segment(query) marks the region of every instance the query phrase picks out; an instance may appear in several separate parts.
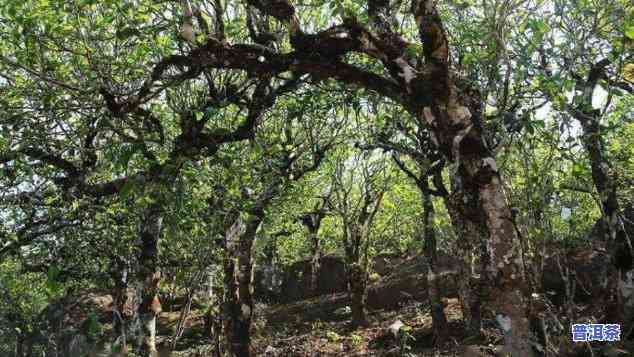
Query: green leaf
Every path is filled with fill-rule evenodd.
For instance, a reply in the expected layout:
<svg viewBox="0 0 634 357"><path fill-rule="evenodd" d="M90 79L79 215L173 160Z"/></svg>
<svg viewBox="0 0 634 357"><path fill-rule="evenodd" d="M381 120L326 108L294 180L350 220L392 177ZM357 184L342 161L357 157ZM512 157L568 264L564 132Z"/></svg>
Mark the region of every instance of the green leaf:
<svg viewBox="0 0 634 357"><path fill-rule="evenodd" d="M50 265L47 274L47 278L49 282L55 282L58 276L59 276L60 270L54 265Z"/></svg>
<svg viewBox="0 0 634 357"><path fill-rule="evenodd" d="M546 23L546 21L540 19L538 20L533 20L530 24L534 31L536 31L538 35L542 35L551 30L550 26Z"/></svg>
<svg viewBox="0 0 634 357"><path fill-rule="evenodd" d="M630 39L634 40L634 25L628 25L630 26L626 26L625 31L625 36L629 38Z"/></svg>
<svg viewBox="0 0 634 357"><path fill-rule="evenodd" d="M131 180L127 180L122 187L120 191L120 195L122 199L129 197L129 196L132 191L134 187L134 182Z"/></svg>
<svg viewBox="0 0 634 357"><path fill-rule="evenodd" d="M57 280L61 271L54 265L50 265L47 272L46 291L49 296L54 296L58 295L61 290L61 284Z"/></svg>

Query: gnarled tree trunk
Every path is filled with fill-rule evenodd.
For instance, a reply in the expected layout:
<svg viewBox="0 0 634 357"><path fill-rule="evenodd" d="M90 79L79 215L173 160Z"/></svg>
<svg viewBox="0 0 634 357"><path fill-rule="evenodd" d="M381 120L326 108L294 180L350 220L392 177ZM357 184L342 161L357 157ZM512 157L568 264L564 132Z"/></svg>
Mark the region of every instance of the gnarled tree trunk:
<svg viewBox="0 0 634 357"><path fill-rule="evenodd" d="M579 110L574 112L583 129L582 141L590 159L593 183L599 195L603 233L613 263L607 268L606 297L606 321L610 323L620 323L627 332L632 324L631 319L634 315L634 288L634 277L632 248L628 240L619 216L620 211L617 197L616 184L609 171L610 167L604 152L600 128L599 112L592 110L583 111ZM591 106L591 96L587 98Z"/></svg>
<svg viewBox="0 0 634 357"><path fill-rule="evenodd" d="M497 320L504 333L506 351L512 355L523 356L531 356L532 352L529 342L529 326L527 316L527 303L525 299L522 266L518 238L512 223L511 213L505 198L495 159L489 150L483 137L480 124L480 100L476 94L457 88L447 76L448 83L434 90L444 90L432 99L428 106L420 107L420 117L428 123L433 132L433 136L440 149L457 170L455 177L466 192L470 192L470 199L481 213L487 229L488 237L486 244L487 257L491 260L483 277L491 286L489 297L495 311Z"/></svg>
<svg viewBox="0 0 634 357"><path fill-rule="evenodd" d="M488 147L483 135L482 116L482 99L469 86L451 75L449 69L449 46L442 22L432 0L413 1L413 9L423 45L423 51L428 64L428 82L409 84L415 92L411 110L420 120L426 121L432 133L432 139L454 169L454 176L465 191L470 193L470 199L479 209L487 228L488 237L486 248L490 263L487 267L485 280L492 285L489 297L505 339L505 350L513 356L533 356L529 341L529 325L527 317L527 303L522 292L524 287L522 267L518 238L514 229L510 210L505 198L501 181L494 155Z"/></svg>
<svg viewBox="0 0 634 357"><path fill-rule="evenodd" d="M114 270L110 273L114 282L113 297L113 321L114 339L119 341L118 347L120 356L124 356L127 355L127 326L124 313L126 304L128 287L128 273L129 271L127 262L123 259L117 256L115 259Z"/></svg>
<svg viewBox="0 0 634 357"><path fill-rule="evenodd" d="M483 248L483 239L488 234L486 226L477 212L473 212L473 207L466 203L471 201L465 199L463 189L457 185L454 180L453 191L450 196L445 197L445 203L458 239L457 246L460 257L458 291L460 299L467 336L479 338L481 331L481 308L484 284L485 265L487 261L486 252Z"/></svg>
<svg viewBox="0 0 634 357"><path fill-rule="evenodd" d="M241 357L251 356L251 336L250 331L253 312L253 299L252 295L253 267L251 252L253 241L262 218L251 218L245 223L239 216L227 231L225 238L226 247L224 265L224 280L225 286L224 309L224 330L227 341L227 350L230 356Z"/></svg>
<svg viewBox="0 0 634 357"><path fill-rule="evenodd" d="M308 231L308 237L311 244L311 264L310 287L311 292L316 295L318 291L318 276L320 269L321 257L322 253L321 248L321 243L318 234L321 223L325 213L322 206L321 208L319 203L313 211L302 215L299 217L301 222L306 228Z"/></svg>
<svg viewBox="0 0 634 357"><path fill-rule="evenodd" d="M449 61L449 43L440 17L432 0L416 0L411 2L411 11L415 18L423 48L423 58L413 58L406 41L391 29L389 1L368 1L368 14L373 25L371 31L354 19L347 19L342 24L316 34L308 34L303 31L294 6L287 0L262 1L250 0L248 2L263 13L274 17L287 26L292 51L284 53L253 46L235 45L213 38L208 38L205 44L196 48L187 56L170 57L158 66L151 80L146 83L143 89L149 88L177 63L185 63L192 67L229 68L276 75L285 72L309 74L321 79L330 78L377 92L405 106L416 118L426 123L444 157L455 169L454 173L479 208L487 230L487 256L490 260L484 277L492 286L489 296L498 321L504 332L506 352L514 356L531 356L526 302L522 290L524 286L521 258L509 208L505 200L500 177L494 156L484 140L481 110L482 98L467 85L460 83L451 73ZM360 68L341 60L353 52L362 53L383 64L385 76Z"/></svg>

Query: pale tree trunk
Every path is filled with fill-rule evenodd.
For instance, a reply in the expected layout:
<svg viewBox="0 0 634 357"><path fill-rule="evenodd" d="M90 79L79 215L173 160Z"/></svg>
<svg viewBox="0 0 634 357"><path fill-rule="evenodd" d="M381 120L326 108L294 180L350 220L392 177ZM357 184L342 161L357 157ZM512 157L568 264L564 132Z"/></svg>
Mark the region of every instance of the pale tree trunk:
<svg viewBox="0 0 634 357"><path fill-rule="evenodd" d="M321 243L319 238L316 232L310 232L310 239L312 243L311 271L310 284L310 288L313 293L316 297L319 290L318 282L319 274L321 267Z"/></svg>
<svg viewBox="0 0 634 357"><path fill-rule="evenodd" d="M213 350L213 356L221 356L221 351L222 319L218 311L219 302L218 294L215 287L209 290L208 302L209 306L205 315L205 331L212 342Z"/></svg>
<svg viewBox="0 0 634 357"><path fill-rule="evenodd" d="M127 326L124 312L126 304L128 287L128 275L129 271L127 261L118 256L113 259L115 259L114 269L111 274L114 281L113 302L113 322L114 338L119 340L119 355L123 356L127 355Z"/></svg>
<svg viewBox="0 0 634 357"><path fill-rule="evenodd" d="M158 202L153 203L145 210L140 235L140 248L138 260L139 266L138 280L141 285L140 291L141 291L139 311L140 325L140 355L144 357L149 356L153 357L158 356L156 345L156 319L158 315L162 310L158 295L158 285L160 281L160 273L158 269L158 241L160 237L162 229L162 219L161 204Z"/></svg>
<svg viewBox="0 0 634 357"><path fill-rule="evenodd" d="M318 235L322 220L323 220L325 213L323 209L323 202L320 202L315 206L313 211L300 215L299 219L306 228L308 232L308 237L311 244L311 272L309 284L311 292L316 296L318 291L318 275L320 270L321 256L322 253L321 248L321 242Z"/></svg>
<svg viewBox="0 0 634 357"><path fill-rule="evenodd" d="M485 279L492 286L488 297L504 335L505 352L513 356L533 356L529 338L528 306L522 290L525 286L518 239L512 221L511 213L505 198L494 154L488 147L483 135L482 116L482 100L477 93L471 89L468 83L461 82L449 73L449 46L443 24L432 0L413 1L412 7L423 45L423 50L431 83L425 83L423 88L410 84L415 95L410 109L418 119L426 122L431 132L432 140L454 169L454 175L466 192L473 193L469 198L482 214L488 231L487 255L490 260Z"/></svg>
<svg viewBox="0 0 634 357"><path fill-rule="evenodd" d="M482 238L488 234L485 224L480 220L473 221L477 212L470 212L472 218L468 219L470 208L465 202L464 192L455 184L451 196L445 198L445 205L448 210L457 238L457 246L460 258L458 285L458 291L465 325L466 335L477 340L481 335L481 308L484 283L483 279L486 257L482 248Z"/></svg>
<svg viewBox="0 0 634 357"><path fill-rule="evenodd" d="M433 138L457 171L455 177L466 191L472 193L469 198L481 213L488 232L486 247L487 255L490 260L486 273L481 278L492 285L489 294L489 299L495 312L497 321L505 334L505 351L514 356L531 356L532 352L529 342L529 325L527 317L527 304L525 300L522 264L519 248L519 243L512 221L511 213L505 198L495 159L485 143L480 126L480 102L478 98L470 98L463 93L458 97L459 89L449 82L447 96L442 102L435 98L429 107L423 107L420 114L433 130Z"/></svg>
<svg viewBox="0 0 634 357"><path fill-rule="evenodd" d="M495 174L488 183L479 188L480 200L490 234L487 244L488 255L491 260L486 277L482 277L489 283L493 282L489 298L493 301L496 312L496 319L504 332L506 349L512 356L531 356L532 352L529 342L530 335L527 314L527 304L523 290L526 286L522 278L523 274L521 258L518 247L518 240L510 219L510 211L505 200L499 176ZM479 159L477 165L481 165Z"/></svg>
<svg viewBox="0 0 634 357"><path fill-rule="evenodd" d="M423 205L423 221L424 251L428 266L427 277L427 285L429 298L431 307L432 325L434 333L434 339L436 344L441 345L446 341L449 335L447 321L443 306L440 286L438 278L437 263L436 238L434 227L434 209L433 204L427 183L427 177L423 177L420 182L423 186L421 190Z"/></svg>
<svg viewBox="0 0 634 357"><path fill-rule="evenodd" d="M143 357L154 357L159 355L156 346L156 329L157 317L163 309L158 296L161 277L158 262L159 258L158 253L159 243L163 228L163 210L165 202L164 190L178 174L184 159L175 155L166 166L157 167L151 173L150 180L145 184L146 190L152 200L144 210L141 222L138 245L137 270L136 282L139 304L137 310L139 329L139 354Z"/></svg>
<svg viewBox="0 0 634 357"><path fill-rule="evenodd" d="M216 287L212 279L217 272L216 268L211 271L209 270L206 271L208 281L207 286L207 296L208 308L205 314L205 331L212 342L213 350L213 356L217 357L221 356L222 317L219 310L219 306L222 302L222 294L218 291L219 287Z"/></svg>

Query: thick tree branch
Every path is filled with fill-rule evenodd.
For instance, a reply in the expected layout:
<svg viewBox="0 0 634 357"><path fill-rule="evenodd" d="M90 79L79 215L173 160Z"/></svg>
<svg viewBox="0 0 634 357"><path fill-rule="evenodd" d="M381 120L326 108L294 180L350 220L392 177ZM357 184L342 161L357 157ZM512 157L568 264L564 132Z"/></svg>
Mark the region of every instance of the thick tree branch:
<svg viewBox="0 0 634 357"><path fill-rule="evenodd" d="M436 9L434 0L412 0L412 11L415 17L419 32L419 35L423 44L423 50L426 61L430 67L434 81L432 84L434 92L439 98L444 99L449 96L449 46L446 34L441 18Z"/></svg>
<svg viewBox="0 0 634 357"><path fill-rule="evenodd" d="M243 44L232 45L210 38L207 43L193 50L187 55L173 55L165 58L155 66L151 76L139 92L134 101L124 104L113 102L108 106L117 111L130 111L155 94L154 87L158 81L163 81L165 73L174 68L187 73L198 73L205 68L232 69L243 70L254 75L276 76L285 72L293 72L299 74L309 74L316 80L332 78L348 84L362 87L400 102L404 101L402 89L397 82L338 60L340 56L352 52L364 53L385 61L385 55L373 45L374 38L355 22L346 25L336 26L315 35L306 35L295 46L295 51L288 53L278 53L262 46Z"/></svg>

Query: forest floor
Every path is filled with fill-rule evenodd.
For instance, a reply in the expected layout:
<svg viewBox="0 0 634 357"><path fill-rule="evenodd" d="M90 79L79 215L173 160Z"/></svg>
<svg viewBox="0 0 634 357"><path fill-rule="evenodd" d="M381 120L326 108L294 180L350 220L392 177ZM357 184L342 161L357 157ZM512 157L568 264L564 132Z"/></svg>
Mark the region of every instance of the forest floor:
<svg viewBox="0 0 634 357"><path fill-rule="evenodd" d="M355 356L388 355L399 356L408 353L418 356L449 356L456 355L459 349L459 343L463 338L462 318L459 304L456 299L448 299L445 311L449 322L451 337L444 349L435 347L431 327L431 317L428 306L417 302L413 302L396 310L377 310L369 312L370 327L354 329L350 326L348 312L345 307L337 309L344 311L325 314L319 319L308 318L304 319L299 315L291 324L275 321L270 324L270 329L258 339L259 346L270 345L282 355L293 356ZM400 338L394 338L388 327L398 321L402 322L406 327ZM498 338L491 335L491 344L496 343ZM278 311L287 307L278 307Z"/></svg>
<svg viewBox="0 0 634 357"><path fill-rule="evenodd" d="M321 296L286 304L272 305L256 304L253 332L253 346L256 356L286 357L319 356L461 356L471 357L501 356L502 335L494 320L485 313L481 338L476 341L465 338L460 302L455 298L444 299L446 315L448 319L450 337L442 346L434 341L429 305L424 301L411 300L392 308L368 310L369 327L355 329L351 328L349 302L345 292ZM213 356L211 341L205 327L205 308L193 307L185 321L183 332L172 352L170 346L181 316L179 305L168 306L159 316L157 343L161 357L192 357ZM634 355L634 341L623 341L619 343L570 343L569 325L561 309L550 310L545 319L551 321L558 320L560 328L550 336L549 356L565 356L614 357ZM88 315L85 311L102 311L104 334L104 342L113 340L108 308L111 300L108 295L90 293L83 299L78 299L74 305L81 309L73 309L69 320L81 325ZM591 321L597 315L596 306L575 304L574 309L579 322ZM389 327L400 321L405 326L398 338L394 337ZM108 349L104 344L96 355L105 356Z"/></svg>
<svg viewBox="0 0 634 357"><path fill-rule="evenodd" d="M465 339L461 308L456 298L445 299L445 312L448 319L450 338L441 346L435 343L432 331L432 322L428 303L413 301L394 309L368 311L370 327L354 329L350 326L350 314L345 294L332 294L283 305L269 306L258 304L256 311L253 346L257 356L289 357L294 356L424 356L434 357L455 356L478 357L504 355L501 351L503 341L501 333L493 319L483 319L482 337L477 342ZM598 356L614 357L634 355L634 340L617 345L604 343L572 344L568 331L559 336L564 346L556 353L550 352L551 356ZM211 346L204 344L203 318L201 312L194 310L176 350L170 356L209 356ZM175 325L179 317L179 312L161 314L160 324L166 332ZM398 320L404 324L406 333L395 339L388 328Z"/></svg>
<svg viewBox="0 0 634 357"><path fill-rule="evenodd" d="M458 299L447 299L445 311L449 323L450 337L443 347L434 346L429 307L419 302L412 302L396 310L375 310L367 313L371 324L367 328L352 329L349 322L349 310L341 303L346 301L344 294L334 294L289 304L269 307L259 306L259 311L254 339L254 348L257 355L286 356L459 356L465 354L467 348L474 350L472 356L494 356L496 351L500 346L502 337L497 329L484 329L484 338L479 344L468 347L462 344L464 332L460 307ZM189 349L185 346L198 344L202 326L202 317L194 311L188 325L188 331L179 344L183 350L173 352L173 356L190 356L203 355L209 347L203 346ZM159 324L165 327L175 326L179 313L162 313ZM400 339L394 338L390 332L389 326L400 320L406 327Z"/></svg>
<svg viewBox="0 0 634 357"><path fill-rule="evenodd" d="M449 325L449 339L442 345L434 341L430 309L424 287L417 284L424 280L421 276L420 264L410 260L396 269L392 275L386 276L369 288L368 311L369 327L354 329L350 326L349 298L346 293L324 294L316 297L283 304L270 305L259 303L255 305L252 336L256 356L286 357L297 356L464 356L470 357L501 356L502 335L487 306L483 306L482 335L477 341L465 337L461 308L458 299L450 297L443 300ZM541 327L548 336L547 348L549 356L572 356L607 357L634 356L634 341L623 341L619 343L594 342L590 343L571 343L570 323L595 323L600 320L602 306L591 302L555 305L541 293L533 305L541 300L543 306L540 310ZM213 356L209 333L205 327L205 308L194 304L185 322L183 331L173 351L170 346L181 317L179 301L163 306L164 311L159 315L157 340L161 357L171 356L182 357ZM80 299L69 297L73 305L82 307L64 309L73 325L81 326L88 315L88 311L100 311L104 328L103 341L113 341L110 308L112 297L96 291ZM405 327L397 338L391 333L389 327L400 321ZM453 291L450 283L443 291ZM574 318L567 318L570 313Z"/></svg>

